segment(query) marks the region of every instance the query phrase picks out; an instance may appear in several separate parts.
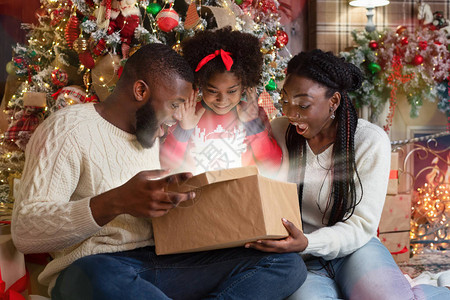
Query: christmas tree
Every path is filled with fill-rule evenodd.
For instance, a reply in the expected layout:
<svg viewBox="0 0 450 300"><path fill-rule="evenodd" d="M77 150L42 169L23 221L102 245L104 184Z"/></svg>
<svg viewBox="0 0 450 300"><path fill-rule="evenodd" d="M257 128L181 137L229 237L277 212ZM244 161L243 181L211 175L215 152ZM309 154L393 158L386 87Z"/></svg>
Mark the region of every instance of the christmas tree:
<svg viewBox="0 0 450 300"><path fill-rule="evenodd" d="M410 31L404 26L400 26L395 30L389 29L371 32L353 31L352 33L356 46L350 50L340 54L348 60L361 68L365 75L365 79L360 90L352 93L352 99L355 99L357 107L368 106L372 109L371 121L375 121L388 100L389 102L389 112L384 129L389 132L396 105L397 95L401 93L405 95L411 108L409 115L413 118L417 117L424 102L437 102L437 108L450 117L449 88L450 63L449 42L446 31L439 30L439 27L422 25Z"/></svg>
<svg viewBox="0 0 450 300"><path fill-rule="evenodd" d="M22 25L29 33L28 44L14 46L12 60L6 65L7 71L14 80L9 83L9 87L15 87L14 92L7 96L4 112L9 124L0 146L0 209L11 209L13 180L20 176L23 167L24 157L23 152L28 141L34 130L44 119L57 110L70 105L104 100L112 90L128 57L143 45L149 43L165 43L180 52L180 42L199 31L230 26L234 29L254 34L261 40L264 57L263 76L258 90L260 94L260 103L272 117L277 112L276 108L279 98L276 83L284 79L284 72L290 55L286 48L288 38L280 23L279 4L277 0L191 0L188 4L183 0L154 0L150 2L146 0L41 0L41 6L36 12L39 25Z"/></svg>

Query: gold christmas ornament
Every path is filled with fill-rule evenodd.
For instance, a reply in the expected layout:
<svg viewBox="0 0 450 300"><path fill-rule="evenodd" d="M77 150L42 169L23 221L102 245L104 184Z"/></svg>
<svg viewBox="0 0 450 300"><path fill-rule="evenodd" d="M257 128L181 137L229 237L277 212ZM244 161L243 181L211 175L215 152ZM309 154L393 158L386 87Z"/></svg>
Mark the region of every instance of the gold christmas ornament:
<svg viewBox="0 0 450 300"><path fill-rule="evenodd" d="M89 90L90 86L92 82L91 79L91 75L89 71L87 72L83 75L83 81L84 85L86 88L86 90Z"/></svg>
<svg viewBox="0 0 450 300"><path fill-rule="evenodd" d="M73 48L77 53L81 53L87 50L88 44L87 40L85 38L81 37L78 37L73 43Z"/></svg>
<svg viewBox="0 0 450 300"><path fill-rule="evenodd" d="M139 44L137 45L136 45L130 48L129 53L129 57L131 57L135 52L141 48L141 45Z"/></svg>
<svg viewBox="0 0 450 300"><path fill-rule="evenodd" d="M172 46L172 49L178 53L179 54L183 53L182 52L182 49L180 43L178 42Z"/></svg>

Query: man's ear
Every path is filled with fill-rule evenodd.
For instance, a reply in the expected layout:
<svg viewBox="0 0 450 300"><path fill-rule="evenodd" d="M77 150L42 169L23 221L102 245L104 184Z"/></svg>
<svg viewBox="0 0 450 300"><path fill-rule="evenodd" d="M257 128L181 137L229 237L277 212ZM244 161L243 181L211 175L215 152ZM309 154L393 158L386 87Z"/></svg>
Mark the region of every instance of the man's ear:
<svg viewBox="0 0 450 300"><path fill-rule="evenodd" d="M137 101L142 101L147 98L150 92L149 86L142 80L138 80L134 83L133 88L133 90L134 96Z"/></svg>

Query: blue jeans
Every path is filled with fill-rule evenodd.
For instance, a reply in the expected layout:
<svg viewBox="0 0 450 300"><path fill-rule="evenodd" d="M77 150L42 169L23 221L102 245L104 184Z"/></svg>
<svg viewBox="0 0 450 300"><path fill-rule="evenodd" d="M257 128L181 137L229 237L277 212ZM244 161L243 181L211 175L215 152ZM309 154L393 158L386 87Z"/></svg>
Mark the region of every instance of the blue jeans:
<svg viewBox="0 0 450 300"><path fill-rule="evenodd" d="M284 254L270 254L246 248L235 248L193 253L157 256L154 251L154 247L145 247L134 250L116 253L102 254L87 256L76 261L67 268L61 272L52 291L52 299L69 299L96 300L131 299L135 300L148 299L284 299L295 291L305 281L307 272L304 262L299 255L294 253Z"/></svg>
<svg viewBox="0 0 450 300"><path fill-rule="evenodd" d="M423 284L412 287L400 270L389 252L378 239L372 238L367 244L348 256L327 261L320 258L316 258L306 261L308 272L307 278L303 285L292 295L287 300L339 299L388 300L425 299L433 299L438 300L450 299L450 290L445 287L437 287L430 285Z"/></svg>

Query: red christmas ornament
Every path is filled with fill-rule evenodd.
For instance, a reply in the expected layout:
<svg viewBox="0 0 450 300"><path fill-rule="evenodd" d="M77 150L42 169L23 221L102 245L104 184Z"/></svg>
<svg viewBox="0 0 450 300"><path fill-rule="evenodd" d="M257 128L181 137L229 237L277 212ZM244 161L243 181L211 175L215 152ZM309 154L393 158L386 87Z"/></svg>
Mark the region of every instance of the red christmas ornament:
<svg viewBox="0 0 450 300"><path fill-rule="evenodd" d="M79 54L79 59L82 64L89 69L90 69L94 68L95 64L95 62L93 58L91 53L88 51L86 51Z"/></svg>
<svg viewBox="0 0 450 300"><path fill-rule="evenodd" d="M402 45L407 45L409 42L407 37L402 37L400 41Z"/></svg>
<svg viewBox="0 0 450 300"><path fill-rule="evenodd" d="M287 44L289 39L287 33L282 30L277 30L276 35L276 39L275 46L278 48L283 48Z"/></svg>
<svg viewBox="0 0 450 300"><path fill-rule="evenodd" d="M78 37L80 33L80 23L77 17L75 16L71 16L68 21L65 30L65 38L68 45L71 49L73 47L73 43Z"/></svg>
<svg viewBox="0 0 450 300"><path fill-rule="evenodd" d="M277 7L274 1L272 0L260 0L259 2L258 0L258 5L260 5L261 9L264 13L268 13L269 11L273 13L277 13Z"/></svg>
<svg viewBox="0 0 450 300"><path fill-rule="evenodd" d="M95 55L100 56L105 55L107 51L106 47L106 43L105 39L100 39L100 40L92 45L92 51Z"/></svg>
<svg viewBox="0 0 450 300"><path fill-rule="evenodd" d="M418 44L420 49L425 50L426 50L428 45L427 46L427 41L419 41L419 42Z"/></svg>
<svg viewBox="0 0 450 300"><path fill-rule="evenodd" d="M415 65L419 65L423 63L424 59L421 55L417 54L413 59L413 64Z"/></svg>
<svg viewBox="0 0 450 300"><path fill-rule="evenodd" d="M64 71L58 68L56 69L54 69L51 74L51 79L53 84L59 86L65 86L68 82L68 74Z"/></svg>
<svg viewBox="0 0 450 300"><path fill-rule="evenodd" d="M169 32L178 25L179 21L179 16L175 10L170 7L169 9L164 9L160 11L156 17L157 24L161 30L165 32Z"/></svg>
<svg viewBox="0 0 450 300"><path fill-rule="evenodd" d="M370 41L368 46L373 50L374 50L378 49L379 45L378 44L375 40L372 40Z"/></svg>

